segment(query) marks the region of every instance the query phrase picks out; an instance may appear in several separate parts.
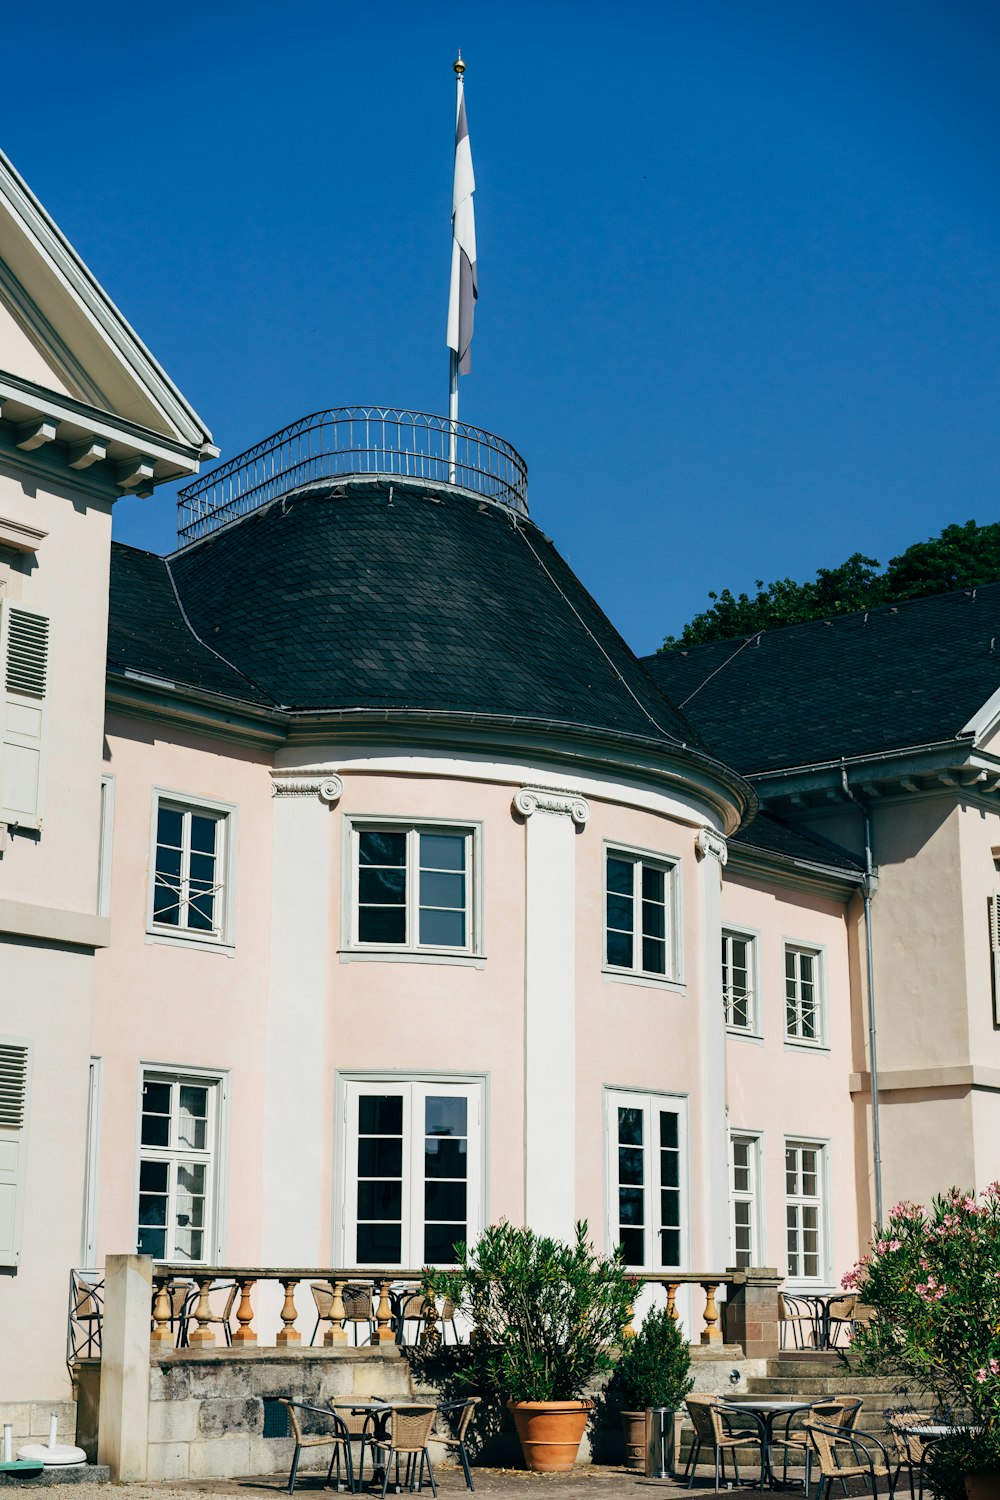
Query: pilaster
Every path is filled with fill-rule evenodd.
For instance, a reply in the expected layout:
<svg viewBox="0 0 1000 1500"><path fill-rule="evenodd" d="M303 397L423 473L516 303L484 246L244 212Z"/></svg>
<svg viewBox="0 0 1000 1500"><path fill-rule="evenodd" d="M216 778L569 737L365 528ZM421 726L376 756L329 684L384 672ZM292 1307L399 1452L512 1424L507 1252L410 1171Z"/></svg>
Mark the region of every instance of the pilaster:
<svg viewBox="0 0 1000 1500"><path fill-rule="evenodd" d="M701 982L698 1007L701 1037L701 1135L704 1181L700 1196L704 1215L702 1225L707 1263L713 1266L725 1266L730 1258L728 1137L726 1107L726 1047L721 965L722 904L722 871L729 855L725 839L713 830L702 828L696 839L701 892Z"/></svg>

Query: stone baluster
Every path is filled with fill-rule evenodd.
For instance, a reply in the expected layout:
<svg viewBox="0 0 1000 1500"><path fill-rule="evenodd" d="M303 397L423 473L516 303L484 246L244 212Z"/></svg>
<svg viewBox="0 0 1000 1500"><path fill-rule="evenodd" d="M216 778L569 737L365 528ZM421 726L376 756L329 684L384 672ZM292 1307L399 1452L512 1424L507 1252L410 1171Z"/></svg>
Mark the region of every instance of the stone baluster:
<svg viewBox="0 0 1000 1500"><path fill-rule="evenodd" d="M293 1279L279 1278L280 1282L284 1289L284 1300L280 1315L283 1326L276 1336L277 1345L283 1347L298 1345L301 1343L301 1334L294 1326L297 1316L294 1295L298 1282L298 1278Z"/></svg>
<svg viewBox="0 0 1000 1500"><path fill-rule="evenodd" d="M379 1281L379 1299L376 1314L377 1340L380 1343L395 1343L395 1333L392 1327L391 1305L389 1295L390 1280L384 1279Z"/></svg>
<svg viewBox="0 0 1000 1500"><path fill-rule="evenodd" d="M330 1322L324 1334L324 1346L328 1347L349 1341L344 1323L346 1318L346 1311L343 1300L343 1290L345 1283L341 1280L332 1280L332 1299L330 1311Z"/></svg>
<svg viewBox="0 0 1000 1500"><path fill-rule="evenodd" d="M425 1289L422 1310L423 1326L419 1341L420 1348L428 1352L437 1348L441 1342L441 1334L438 1328L438 1312L435 1299L431 1292Z"/></svg>
<svg viewBox="0 0 1000 1500"><path fill-rule="evenodd" d="M154 1294L152 1311L153 1325L150 1337L151 1344L157 1347L174 1343L174 1332L172 1327L173 1311L171 1294L172 1278L168 1276L154 1277Z"/></svg>
<svg viewBox="0 0 1000 1500"><path fill-rule="evenodd" d="M716 1302L716 1292L720 1282L704 1282L702 1285L706 1295L706 1303L704 1313L705 1326L701 1335L701 1343L708 1345L722 1343L722 1332L718 1326L719 1318L719 1312Z"/></svg>
<svg viewBox="0 0 1000 1500"><path fill-rule="evenodd" d="M666 1310L670 1317L676 1322L679 1317L679 1312L676 1305L676 1299L679 1283L669 1282L666 1287Z"/></svg>
<svg viewBox="0 0 1000 1500"><path fill-rule="evenodd" d="M199 1325L188 1337L188 1344L198 1346L214 1346L216 1341L210 1322L212 1312L209 1294L214 1277L195 1277L199 1290L198 1300L191 1316Z"/></svg>
<svg viewBox="0 0 1000 1500"><path fill-rule="evenodd" d="M233 1344L240 1347L256 1345L257 1341L256 1334L251 1326L254 1314L251 1302L251 1292L256 1283L253 1279L237 1278L240 1293L240 1297L236 1312L236 1316L239 1326L232 1336Z"/></svg>

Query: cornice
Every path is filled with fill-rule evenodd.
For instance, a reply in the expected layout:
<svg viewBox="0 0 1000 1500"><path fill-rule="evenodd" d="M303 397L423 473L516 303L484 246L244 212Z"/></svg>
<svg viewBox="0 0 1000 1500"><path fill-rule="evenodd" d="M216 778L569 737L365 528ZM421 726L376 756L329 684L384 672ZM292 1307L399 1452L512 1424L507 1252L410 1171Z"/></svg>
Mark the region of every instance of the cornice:
<svg viewBox="0 0 1000 1500"><path fill-rule="evenodd" d="M851 792L875 806L909 798L960 794L966 798L985 799L995 809L1000 803L1000 757L976 749L969 739L948 741L884 754L751 775L750 779L757 790L761 807L785 814L838 809L851 802L843 787L845 772Z"/></svg>
<svg viewBox="0 0 1000 1500"><path fill-rule="evenodd" d="M864 874L860 869L855 873L835 867L807 861L769 851L759 850L741 843L730 842L726 877L737 876L765 882L769 885L777 884L788 889L812 891L847 902L863 886Z"/></svg>
<svg viewBox="0 0 1000 1500"><path fill-rule="evenodd" d="M106 681L105 710L130 717L179 725L189 731L230 741L249 747L275 750L286 743L285 716L276 710L173 684L168 681L138 675L129 677L117 672L109 672Z"/></svg>

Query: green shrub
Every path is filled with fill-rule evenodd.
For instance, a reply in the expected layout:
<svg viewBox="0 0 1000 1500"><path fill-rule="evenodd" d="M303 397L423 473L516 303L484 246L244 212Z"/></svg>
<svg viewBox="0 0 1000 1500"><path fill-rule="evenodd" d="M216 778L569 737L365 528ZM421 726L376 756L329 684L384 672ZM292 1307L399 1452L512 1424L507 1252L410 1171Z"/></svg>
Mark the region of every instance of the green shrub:
<svg viewBox="0 0 1000 1500"><path fill-rule="evenodd" d="M467 1374L470 1385L514 1401L580 1400L596 1375L613 1367L612 1349L620 1343L637 1289L622 1265L620 1253L606 1259L597 1255L588 1241L586 1221L577 1224L574 1244L569 1245L502 1222L487 1229L474 1247L459 1246L459 1268L454 1271L428 1271L425 1282L434 1294L449 1297L474 1323L472 1351L475 1367Z"/></svg>
<svg viewBox="0 0 1000 1500"><path fill-rule="evenodd" d="M650 1310L635 1336L626 1340L606 1392L608 1403L626 1411L642 1411L650 1407L666 1407L677 1410L692 1387L689 1347L677 1321L664 1308Z"/></svg>
<svg viewBox="0 0 1000 1500"><path fill-rule="evenodd" d="M963 1430L934 1443L927 1455L925 1463L925 1476L930 1487L939 1500L965 1500L964 1478L968 1474L1000 1474L1000 1432L995 1428L984 1428L977 1431Z"/></svg>

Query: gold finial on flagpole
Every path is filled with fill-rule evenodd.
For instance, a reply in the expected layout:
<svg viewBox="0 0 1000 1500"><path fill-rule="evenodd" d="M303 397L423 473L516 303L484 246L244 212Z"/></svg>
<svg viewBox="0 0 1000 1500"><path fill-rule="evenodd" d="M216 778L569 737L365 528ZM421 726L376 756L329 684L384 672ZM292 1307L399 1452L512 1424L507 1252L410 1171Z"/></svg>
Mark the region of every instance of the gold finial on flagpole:
<svg viewBox="0 0 1000 1500"><path fill-rule="evenodd" d="M461 78L467 68L462 58L461 52L459 48L458 56L453 65L454 72Z"/></svg>

